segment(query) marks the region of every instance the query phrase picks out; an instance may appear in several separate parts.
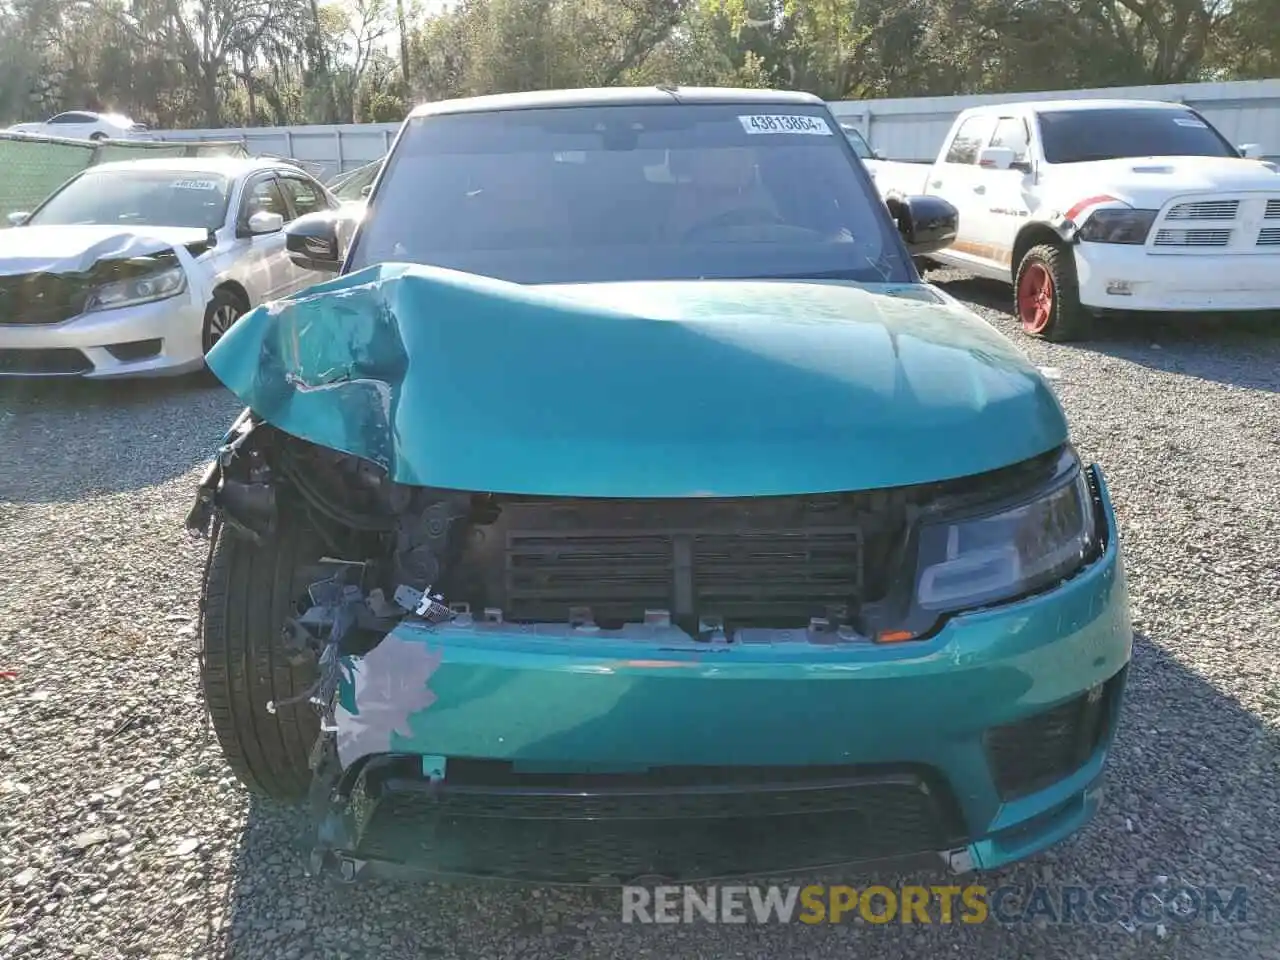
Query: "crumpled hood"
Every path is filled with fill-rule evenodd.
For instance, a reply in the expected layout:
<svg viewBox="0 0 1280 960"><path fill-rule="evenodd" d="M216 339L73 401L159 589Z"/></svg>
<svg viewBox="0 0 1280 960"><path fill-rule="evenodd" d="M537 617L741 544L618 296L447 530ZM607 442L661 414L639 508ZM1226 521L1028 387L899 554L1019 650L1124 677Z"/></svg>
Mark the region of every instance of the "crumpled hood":
<svg viewBox="0 0 1280 960"><path fill-rule="evenodd" d="M144 256L175 247L199 248L208 241L208 232L201 229L147 226L127 227L116 225L49 225L0 229L0 276L39 272L66 273L88 272L99 260Z"/></svg>
<svg viewBox="0 0 1280 960"><path fill-rule="evenodd" d="M1137 208L1158 209L1172 197L1185 194L1271 191L1280 194L1280 175L1262 161L1239 158L1186 157L1153 157L1149 158L1125 158L1071 164L1052 169L1051 191L1064 211L1083 198L1106 193Z"/></svg>
<svg viewBox="0 0 1280 960"><path fill-rule="evenodd" d="M879 488L940 480L999 468L1050 450L1067 439L1066 421L1051 390L1023 355L986 323L922 284L872 289L832 282L688 281L529 287L435 268L393 264L369 268L250 312L218 343L207 358L211 370L251 409L288 433L380 463L399 482L498 493L616 497L749 496Z"/></svg>

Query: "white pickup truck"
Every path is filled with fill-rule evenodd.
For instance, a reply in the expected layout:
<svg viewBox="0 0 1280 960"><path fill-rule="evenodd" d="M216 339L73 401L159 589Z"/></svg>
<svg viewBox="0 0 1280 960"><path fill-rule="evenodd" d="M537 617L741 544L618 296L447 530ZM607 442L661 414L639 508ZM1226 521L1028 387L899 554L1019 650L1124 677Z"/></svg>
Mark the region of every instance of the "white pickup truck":
<svg viewBox="0 0 1280 960"><path fill-rule="evenodd" d="M955 243L928 256L932 260L979 275L1013 283L1016 313L1026 334L1056 341L1085 337L1092 318L1110 311L1236 311L1280 309L1280 168L1259 158L1257 145L1234 146L1197 112L1181 104L1122 100L1070 100L1014 103L970 108L959 114L935 162L926 164L864 159L891 211L903 197L925 194L948 200L960 213Z"/></svg>

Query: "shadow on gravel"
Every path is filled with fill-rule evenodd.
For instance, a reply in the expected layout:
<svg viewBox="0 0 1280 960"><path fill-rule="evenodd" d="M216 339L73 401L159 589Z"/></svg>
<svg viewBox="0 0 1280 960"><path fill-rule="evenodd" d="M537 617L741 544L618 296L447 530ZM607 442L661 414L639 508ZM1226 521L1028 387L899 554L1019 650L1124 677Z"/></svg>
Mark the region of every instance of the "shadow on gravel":
<svg viewBox="0 0 1280 960"><path fill-rule="evenodd" d="M220 384L198 377L126 381L0 379L0 447L6 454L0 461L0 502L56 503L153 486L181 475L212 456L214 445L233 419L236 401Z"/></svg>
<svg viewBox="0 0 1280 960"><path fill-rule="evenodd" d="M360 882L349 887L303 876L309 831L303 814L258 801L251 805L221 921L207 920L208 955L223 960L338 957L385 960L440 957L721 957L766 958L800 956L821 960L872 954L885 960L947 955L963 960L1000 956L1051 958L1203 957L1219 960L1264 956L1280 930L1280 909L1274 891L1274 825L1280 817L1280 745L1257 716L1185 667L1167 651L1179 638L1168 637L1163 645L1138 637L1121 727L1108 772L1108 794L1097 820L1075 838L1026 863L971 879L986 886L993 901L999 886L1016 890L984 924L940 923L937 903L931 909L934 923L747 924L623 924L619 892L499 885ZM1237 885L1246 887L1244 920L1207 922L1205 912L1189 921L1141 893L1162 889L1168 902L1187 885L1222 888L1225 902ZM1087 904L1082 919L1062 922L1065 886L1095 891L1109 886L1118 917L1128 915L1136 896L1146 911L1135 924L1112 919L1101 923ZM787 881L854 885L953 884L957 879L933 872L871 876L855 873ZM1030 891L1045 888L1052 915L1033 919Z"/></svg>
<svg viewBox="0 0 1280 960"><path fill-rule="evenodd" d="M1280 318L1250 315L1197 314L1178 318L1163 314L1130 314L1109 317L1096 321L1089 340L1063 345L1070 349L1094 352L1169 373L1270 392L1280 392ZM1010 285L982 278L931 279L934 284L968 304L1010 314L1011 298Z"/></svg>

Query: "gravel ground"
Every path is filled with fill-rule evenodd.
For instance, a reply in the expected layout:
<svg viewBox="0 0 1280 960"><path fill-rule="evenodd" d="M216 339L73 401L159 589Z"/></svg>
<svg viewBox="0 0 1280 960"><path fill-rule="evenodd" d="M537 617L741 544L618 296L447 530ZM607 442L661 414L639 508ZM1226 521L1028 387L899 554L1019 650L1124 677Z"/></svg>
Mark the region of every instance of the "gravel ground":
<svg viewBox="0 0 1280 960"><path fill-rule="evenodd" d="M1179 326L1143 320L1115 324L1101 340L1069 348L1018 340L1055 380L1084 453L1105 465L1121 521L1139 638L1104 811L1086 831L1038 860L988 879L987 883L1111 884L1129 892L1145 884L1247 886L1249 912L1245 923L971 926L623 925L614 894L455 885L365 885L343 890L315 885L302 874L303 824L296 813L251 800L230 776L203 723L193 650L195 604L203 552L180 529L201 465L238 407L220 388L185 384L8 390L0 399L0 669L17 670L16 679L0 680L0 957L123 957L349 958L650 956L844 958L864 951L885 959L913 957L1280 957L1276 885L1280 787L1278 648L1280 644L1280 509L1280 337L1199 321ZM1016 338L1000 286L937 273L933 278Z"/></svg>

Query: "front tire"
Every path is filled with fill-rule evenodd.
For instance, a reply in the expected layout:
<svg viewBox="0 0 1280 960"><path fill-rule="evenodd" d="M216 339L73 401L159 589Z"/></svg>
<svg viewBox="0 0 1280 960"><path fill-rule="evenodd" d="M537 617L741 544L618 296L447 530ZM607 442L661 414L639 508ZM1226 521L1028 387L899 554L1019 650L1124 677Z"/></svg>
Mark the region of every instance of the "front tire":
<svg viewBox="0 0 1280 960"><path fill-rule="evenodd" d="M252 792L278 801L294 803L305 799L311 784L310 755L319 733L319 718L307 702L283 707L274 715L265 706L301 694L316 680L315 659L285 648L281 629L310 584L317 579L316 562L324 553L323 543L313 531L283 514L276 536L258 545L223 528L218 534L204 590L202 685L212 724L224 756L236 777Z"/></svg>
<svg viewBox="0 0 1280 960"><path fill-rule="evenodd" d="M1041 244L1030 249L1024 256L1018 266L1014 284L1014 310L1024 332L1029 336L1054 342L1065 342L1080 339L1087 335L1089 319L1080 303L1078 283L1073 255L1069 249L1056 244Z"/></svg>
<svg viewBox="0 0 1280 960"><path fill-rule="evenodd" d="M206 356L212 348L247 311L247 306L237 294L226 288L215 289L212 297L207 305L202 328L202 350Z"/></svg>

